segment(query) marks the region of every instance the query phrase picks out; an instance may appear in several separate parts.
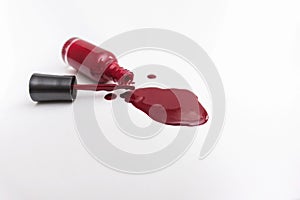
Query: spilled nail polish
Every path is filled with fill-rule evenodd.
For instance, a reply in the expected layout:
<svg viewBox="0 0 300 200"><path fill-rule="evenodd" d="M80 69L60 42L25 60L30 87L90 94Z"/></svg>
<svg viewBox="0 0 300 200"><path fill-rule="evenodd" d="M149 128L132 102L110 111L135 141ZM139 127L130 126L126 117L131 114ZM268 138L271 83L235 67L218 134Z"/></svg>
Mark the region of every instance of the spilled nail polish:
<svg viewBox="0 0 300 200"><path fill-rule="evenodd" d="M103 97L107 100L113 100L117 98L117 95L113 93L109 93L107 94Z"/></svg>
<svg viewBox="0 0 300 200"><path fill-rule="evenodd" d="M154 74L148 74L147 77L149 79L155 79L156 77L156 75Z"/></svg>
<svg viewBox="0 0 300 200"><path fill-rule="evenodd" d="M142 111L154 120L164 124L171 125L191 126L195 126L205 124L208 120L208 113L198 100L198 97L192 92L188 90L184 89L178 89L174 88L168 89L164 89L153 87L147 88L141 88L126 92L120 95L120 97L125 99L126 102L130 103L138 109Z"/></svg>

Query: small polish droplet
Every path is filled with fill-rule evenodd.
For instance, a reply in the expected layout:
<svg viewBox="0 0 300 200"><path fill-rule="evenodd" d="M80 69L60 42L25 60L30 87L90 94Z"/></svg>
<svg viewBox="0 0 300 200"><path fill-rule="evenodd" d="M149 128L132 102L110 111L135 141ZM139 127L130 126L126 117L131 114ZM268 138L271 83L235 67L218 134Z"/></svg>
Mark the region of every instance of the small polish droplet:
<svg viewBox="0 0 300 200"><path fill-rule="evenodd" d="M154 74L151 74L147 75L147 78L150 79L155 79L156 77L156 75Z"/></svg>
<svg viewBox="0 0 300 200"><path fill-rule="evenodd" d="M107 100L112 100L117 98L117 95L113 93L109 93L107 94L103 97Z"/></svg>

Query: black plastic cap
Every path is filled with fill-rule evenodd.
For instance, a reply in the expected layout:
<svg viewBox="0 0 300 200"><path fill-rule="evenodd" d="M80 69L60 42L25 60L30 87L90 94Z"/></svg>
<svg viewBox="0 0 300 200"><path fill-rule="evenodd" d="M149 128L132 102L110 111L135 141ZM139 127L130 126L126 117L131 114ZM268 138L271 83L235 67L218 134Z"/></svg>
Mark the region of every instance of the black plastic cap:
<svg viewBox="0 0 300 200"><path fill-rule="evenodd" d="M76 99L77 94L77 90L73 88L73 85L77 83L76 78L75 76L71 75L59 75L61 76L56 75L40 74L36 73L31 76L29 83L29 90L30 96L33 101L40 102L63 101L70 101L70 102Z"/></svg>

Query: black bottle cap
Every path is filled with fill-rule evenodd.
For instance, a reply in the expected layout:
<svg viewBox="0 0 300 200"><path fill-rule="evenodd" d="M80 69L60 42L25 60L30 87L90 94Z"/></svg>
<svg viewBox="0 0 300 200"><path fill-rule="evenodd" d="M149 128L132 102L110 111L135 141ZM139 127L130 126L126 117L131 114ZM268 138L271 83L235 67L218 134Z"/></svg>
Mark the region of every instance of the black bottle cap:
<svg viewBox="0 0 300 200"><path fill-rule="evenodd" d="M77 90L73 88L73 85L77 83L76 78L75 76L71 75L54 75L42 74L34 73L31 77L29 83L29 90L30 96L33 101L39 102L62 101L71 101L75 100L77 94Z"/></svg>

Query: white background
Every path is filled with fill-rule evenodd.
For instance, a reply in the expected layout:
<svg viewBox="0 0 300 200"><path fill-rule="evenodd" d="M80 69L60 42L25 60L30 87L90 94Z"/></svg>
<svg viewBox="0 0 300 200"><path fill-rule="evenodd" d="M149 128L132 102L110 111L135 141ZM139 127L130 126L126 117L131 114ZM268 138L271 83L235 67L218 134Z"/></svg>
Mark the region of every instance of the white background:
<svg viewBox="0 0 300 200"><path fill-rule="evenodd" d="M157 200L162 199L182 200L257 199L300 199L300 127L299 123L300 109L300 66L300 2L296 0L218 0L176 1L172 0L130 1L101 0L69 1L1 1L0 5L0 53L1 57L0 100L0 199L10 200L61 199L131 199ZM132 175L119 173L103 166L91 157L81 145L75 129L71 104L37 105L30 100L28 93L28 79L33 72L60 74L68 73L60 55L61 46L70 37L79 36L97 44L125 31L146 27L164 28L180 32L200 44L214 61L222 78L225 89L227 104L226 120L222 137L213 152L205 160L198 160L199 153L204 136L200 134L185 156L169 168L152 174L142 175Z"/></svg>

